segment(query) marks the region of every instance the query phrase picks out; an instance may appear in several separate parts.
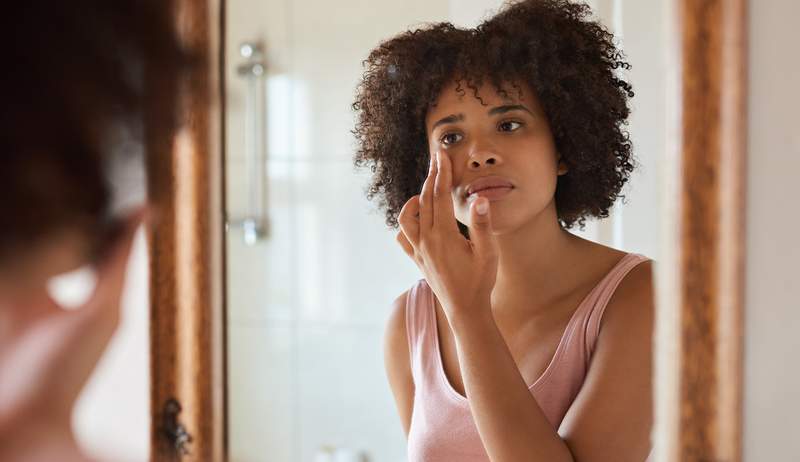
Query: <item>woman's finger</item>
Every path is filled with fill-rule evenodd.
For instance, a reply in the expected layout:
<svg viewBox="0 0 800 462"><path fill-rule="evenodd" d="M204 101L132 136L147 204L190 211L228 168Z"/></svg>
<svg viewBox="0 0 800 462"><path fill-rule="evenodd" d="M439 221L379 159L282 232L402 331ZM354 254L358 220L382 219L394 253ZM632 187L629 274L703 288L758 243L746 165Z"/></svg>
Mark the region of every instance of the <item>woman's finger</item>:
<svg viewBox="0 0 800 462"><path fill-rule="evenodd" d="M470 233L470 240L479 255L484 262L492 261L496 261L498 253L496 237L493 232L490 202L487 198L479 197L470 205L470 225L469 229Z"/></svg>
<svg viewBox="0 0 800 462"><path fill-rule="evenodd" d="M458 232L454 211L454 206L451 192L452 190L452 164L448 155L443 152L439 151L436 153L437 173L434 188L433 210L434 220L433 226L445 232Z"/></svg>
<svg viewBox="0 0 800 462"><path fill-rule="evenodd" d="M396 238L397 241L403 249L404 251L410 258L415 259L415 252L414 248L402 230L397 233Z"/></svg>
<svg viewBox="0 0 800 462"><path fill-rule="evenodd" d="M420 195L415 195L406 202L400 212L398 218L398 222L404 235L410 243L415 249L419 241L420 225L419 221L420 203Z"/></svg>
<svg viewBox="0 0 800 462"><path fill-rule="evenodd" d="M434 221L433 198L433 190L437 172L437 168L435 160L432 155L428 175L423 185L420 197L420 232L423 233L431 229Z"/></svg>

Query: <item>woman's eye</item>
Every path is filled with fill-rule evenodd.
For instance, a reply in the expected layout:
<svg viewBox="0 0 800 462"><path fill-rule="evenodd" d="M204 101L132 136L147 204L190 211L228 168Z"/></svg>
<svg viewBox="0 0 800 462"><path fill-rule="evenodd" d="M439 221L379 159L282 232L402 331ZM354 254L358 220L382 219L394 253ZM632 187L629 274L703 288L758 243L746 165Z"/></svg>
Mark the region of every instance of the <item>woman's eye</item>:
<svg viewBox="0 0 800 462"><path fill-rule="evenodd" d="M505 121L500 123L498 127L500 131L514 131L518 129L522 124L520 122L514 121Z"/></svg>
<svg viewBox="0 0 800 462"><path fill-rule="evenodd" d="M440 138L440 142L445 145L450 145L455 143L461 140L464 137L460 134L456 133L449 133L444 135Z"/></svg>

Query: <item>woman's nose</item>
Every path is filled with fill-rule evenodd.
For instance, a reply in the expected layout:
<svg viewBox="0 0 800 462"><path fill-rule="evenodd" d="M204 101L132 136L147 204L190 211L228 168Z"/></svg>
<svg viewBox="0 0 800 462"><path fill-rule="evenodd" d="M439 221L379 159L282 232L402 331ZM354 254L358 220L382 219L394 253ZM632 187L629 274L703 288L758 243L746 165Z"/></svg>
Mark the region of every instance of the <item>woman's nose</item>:
<svg viewBox="0 0 800 462"><path fill-rule="evenodd" d="M468 159L468 168L471 170L476 170L500 164L502 161L501 157L493 150L479 150L471 153Z"/></svg>

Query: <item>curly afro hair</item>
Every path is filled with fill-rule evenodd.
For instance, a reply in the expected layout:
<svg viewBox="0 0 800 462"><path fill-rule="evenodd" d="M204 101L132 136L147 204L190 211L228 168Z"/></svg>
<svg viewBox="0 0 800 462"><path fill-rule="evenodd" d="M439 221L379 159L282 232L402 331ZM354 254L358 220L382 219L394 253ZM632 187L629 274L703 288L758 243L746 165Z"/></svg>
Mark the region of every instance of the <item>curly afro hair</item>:
<svg viewBox="0 0 800 462"><path fill-rule="evenodd" d="M456 80L462 94L468 90L481 101L477 89L490 82L501 96L507 96L504 84L524 83L536 93L548 118L557 149L569 169L567 173L558 177L555 195L558 220L562 228L570 229L576 224L584 230L586 217L606 218L619 193L634 168L630 137L624 129L629 113L628 98L633 97L632 86L617 75L616 69L630 69L622 52L615 47L612 34L602 25L589 19L592 10L586 5L564 0L527 0L508 4L497 14L473 29L460 29L449 23L439 23L408 31L380 44L364 61L365 71L352 106L357 116L354 134L359 142L354 161L357 167L369 167L374 175L366 196L371 200L377 196L388 226L396 229L399 211L408 199L419 193L426 177L429 157L425 118L443 88ZM463 234L467 235L466 228L459 224ZM520 84L513 87L522 92Z"/></svg>

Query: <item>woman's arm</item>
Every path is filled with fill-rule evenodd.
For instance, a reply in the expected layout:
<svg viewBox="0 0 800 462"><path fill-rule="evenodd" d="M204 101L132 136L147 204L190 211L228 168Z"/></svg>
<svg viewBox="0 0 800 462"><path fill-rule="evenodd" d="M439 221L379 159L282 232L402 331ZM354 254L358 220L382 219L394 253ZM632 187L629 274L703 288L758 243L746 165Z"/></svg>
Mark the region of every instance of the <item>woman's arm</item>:
<svg viewBox="0 0 800 462"><path fill-rule="evenodd" d="M390 316L387 325L384 338L384 360L387 377L392 390L404 432L408 437L414 398L414 385L411 372L409 349L406 330L405 311L408 292L404 292L393 302Z"/></svg>
<svg viewBox="0 0 800 462"><path fill-rule="evenodd" d="M582 388L562 422L559 432L570 447L576 459L582 461L622 461L641 462L645 460L651 448L650 434L653 422L652 375L654 304L652 281L652 262L648 261L638 265L623 279L608 304L601 323L600 333L590 368Z"/></svg>
<svg viewBox="0 0 800 462"><path fill-rule="evenodd" d="M483 302L483 307L467 309L471 315L455 319L451 323L457 348L459 364L469 405L484 447L492 462L536 461L547 462L570 462L574 460L567 445L554 430L528 388L492 316L489 302ZM475 316L475 313L486 313L486 316Z"/></svg>
<svg viewBox="0 0 800 462"><path fill-rule="evenodd" d="M453 326L466 393L484 446L493 462L526 460L530 461L641 462L646 459L650 446L649 435L652 423L651 370L653 305L651 281L651 266L649 262L638 265L622 282L609 302L592 364L581 391L564 419L559 434L554 431L528 389L491 315L480 319L473 315L456 321ZM472 312L491 312L487 309Z"/></svg>

